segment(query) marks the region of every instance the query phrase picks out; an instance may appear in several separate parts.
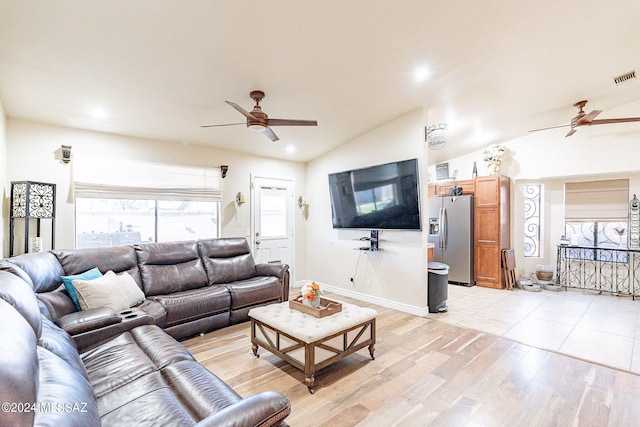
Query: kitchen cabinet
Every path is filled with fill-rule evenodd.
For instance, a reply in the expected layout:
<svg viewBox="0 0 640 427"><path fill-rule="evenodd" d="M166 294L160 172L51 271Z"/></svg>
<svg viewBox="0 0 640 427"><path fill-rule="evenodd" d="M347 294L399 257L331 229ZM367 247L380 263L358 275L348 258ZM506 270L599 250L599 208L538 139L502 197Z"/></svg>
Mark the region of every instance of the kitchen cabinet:
<svg viewBox="0 0 640 427"><path fill-rule="evenodd" d="M468 195L473 195L475 192L476 181L472 179L468 179L468 180L452 182L448 182L445 184L436 184L433 196L447 196L453 187L462 187L462 194ZM429 196L432 196L430 193Z"/></svg>
<svg viewBox="0 0 640 427"><path fill-rule="evenodd" d="M477 177L475 181L475 196L474 229L475 236L474 249L475 280L476 285L495 288L505 288L505 283L501 267L501 249L510 247L510 215L509 208L510 178L502 175L492 175L483 177Z"/></svg>

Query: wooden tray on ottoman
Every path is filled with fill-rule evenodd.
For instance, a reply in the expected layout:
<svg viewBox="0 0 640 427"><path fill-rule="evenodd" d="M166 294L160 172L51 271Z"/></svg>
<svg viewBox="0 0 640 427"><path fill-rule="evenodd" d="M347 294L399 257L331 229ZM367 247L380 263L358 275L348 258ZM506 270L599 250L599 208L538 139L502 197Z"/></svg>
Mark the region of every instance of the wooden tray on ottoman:
<svg viewBox="0 0 640 427"><path fill-rule="evenodd" d="M303 304L301 295L294 300L289 300L289 307L318 318L322 318L342 311L342 304L339 302L321 297L320 300L320 306L321 307L317 308Z"/></svg>

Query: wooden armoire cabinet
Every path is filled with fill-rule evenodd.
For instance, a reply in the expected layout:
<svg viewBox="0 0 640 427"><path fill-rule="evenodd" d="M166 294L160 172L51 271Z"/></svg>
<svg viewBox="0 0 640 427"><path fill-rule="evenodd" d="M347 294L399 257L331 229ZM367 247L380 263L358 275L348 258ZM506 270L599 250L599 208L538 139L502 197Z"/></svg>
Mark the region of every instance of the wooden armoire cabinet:
<svg viewBox="0 0 640 427"><path fill-rule="evenodd" d="M509 205L510 181L509 177L501 175L492 175L476 178L475 186L474 233L475 231L474 257L476 285L495 288L505 288L505 283L501 267L501 250L510 246L510 218Z"/></svg>

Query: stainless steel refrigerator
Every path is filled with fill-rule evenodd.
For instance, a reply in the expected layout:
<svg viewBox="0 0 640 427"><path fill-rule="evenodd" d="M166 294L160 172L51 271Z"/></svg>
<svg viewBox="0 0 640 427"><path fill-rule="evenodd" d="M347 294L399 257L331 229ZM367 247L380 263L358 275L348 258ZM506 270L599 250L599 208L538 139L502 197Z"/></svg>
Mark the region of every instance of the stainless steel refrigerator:
<svg viewBox="0 0 640 427"><path fill-rule="evenodd" d="M434 244L434 261L449 265L449 282L466 286L475 286L474 275L474 259L473 246L474 216L473 212L474 200L473 196L465 195L463 196L438 196L429 198L428 203L429 242Z"/></svg>

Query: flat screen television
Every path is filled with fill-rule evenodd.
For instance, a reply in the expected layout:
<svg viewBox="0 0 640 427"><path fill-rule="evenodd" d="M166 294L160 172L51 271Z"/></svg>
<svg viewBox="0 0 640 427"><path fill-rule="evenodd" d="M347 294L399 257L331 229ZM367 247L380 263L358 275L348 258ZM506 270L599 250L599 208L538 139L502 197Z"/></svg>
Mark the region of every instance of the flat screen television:
<svg viewBox="0 0 640 427"><path fill-rule="evenodd" d="M335 173L329 174L329 185L331 201L333 229L366 229L421 230L419 195L418 163L417 158Z"/></svg>

